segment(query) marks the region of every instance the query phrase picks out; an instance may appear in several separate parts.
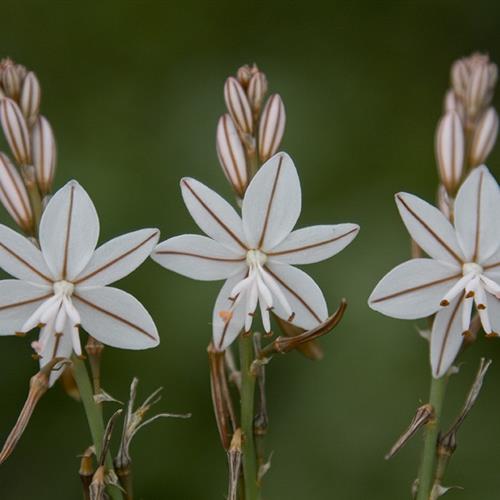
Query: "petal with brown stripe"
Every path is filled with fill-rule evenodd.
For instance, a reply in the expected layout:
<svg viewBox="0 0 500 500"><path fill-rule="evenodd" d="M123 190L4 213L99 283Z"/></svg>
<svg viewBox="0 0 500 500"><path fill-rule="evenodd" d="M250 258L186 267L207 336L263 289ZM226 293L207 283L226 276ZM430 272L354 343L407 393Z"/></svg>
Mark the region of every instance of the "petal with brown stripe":
<svg viewBox="0 0 500 500"><path fill-rule="evenodd" d="M266 267L266 269L273 279L277 282L291 307L293 316L291 323L301 328L308 330L314 328L328 317L327 305L321 289L311 277L299 269L287 264L269 263ZM290 316L279 302L275 301L273 312L286 321L290 320Z"/></svg>
<svg viewBox="0 0 500 500"><path fill-rule="evenodd" d="M214 280L225 279L247 268L244 251L236 252L207 237L199 235L182 235L168 239L157 246L152 255L153 259L165 268L194 279L203 280Z"/></svg>
<svg viewBox="0 0 500 500"><path fill-rule="evenodd" d="M409 260L397 266L381 279L373 291L369 299L369 304L371 308L388 316L403 319L414 319L426 317L436 312L440 307L441 299L450 288L463 276L459 267L435 260L422 258Z"/></svg>
<svg viewBox="0 0 500 500"><path fill-rule="evenodd" d="M283 241L291 232L297 221L301 211L301 188L297 171L291 158L285 153L281 152L272 157L261 167L248 186L242 205L242 218L246 237L252 248L257 248L265 251L271 249Z"/></svg>
<svg viewBox="0 0 500 500"><path fill-rule="evenodd" d="M88 263L96 247L99 234L99 220L94 206L86 191L74 180L69 182L55 194L48 204L43 214L40 225L40 245L44 257L55 278L71 280L80 273Z"/></svg>
<svg viewBox="0 0 500 500"><path fill-rule="evenodd" d="M430 356L433 375L435 378L439 378L446 374L456 357L461 347L463 340L462 315L463 301L463 293L456 298L446 307L439 311L434 320L431 336L430 345Z"/></svg>
<svg viewBox="0 0 500 500"><path fill-rule="evenodd" d="M267 254L271 261L292 264L308 264L322 261L331 257L342 250L355 238L359 231L359 226L355 224L346 223L335 225L321 225L308 227L296 230L289 234L284 241L271 250Z"/></svg>
<svg viewBox="0 0 500 500"><path fill-rule="evenodd" d="M104 286L114 282L126 276L136 269L151 253L158 241L159 237L159 230L154 228L135 231L115 238L104 244L98 248L85 268L75 280L74 284L80 286Z"/></svg>
<svg viewBox="0 0 500 500"><path fill-rule="evenodd" d="M110 287L98 287L80 290L72 296L74 304L81 316L82 326L88 333L104 344L119 348L140 350L157 346L159 342L158 332L150 315L138 300L131 295L121 290Z"/></svg>
<svg viewBox="0 0 500 500"><path fill-rule="evenodd" d="M500 192L497 182L485 166L475 168L465 181L459 191L455 203L455 225L459 241L467 260L480 263L485 261L500 248Z"/></svg>
<svg viewBox="0 0 500 500"><path fill-rule="evenodd" d="M447 262L456 263L461 263L465 259L458 243L454 228L442 212L430 204L414 195L406 193L398 193L395 197L399 211L404 223L413 239L430 257Z"/></svg>

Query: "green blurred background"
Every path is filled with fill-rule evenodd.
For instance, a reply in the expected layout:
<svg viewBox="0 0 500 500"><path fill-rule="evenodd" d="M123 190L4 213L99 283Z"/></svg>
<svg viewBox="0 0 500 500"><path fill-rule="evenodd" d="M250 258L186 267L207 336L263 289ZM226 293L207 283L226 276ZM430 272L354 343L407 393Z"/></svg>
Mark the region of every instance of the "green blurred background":
<svg viewBox="0 0 500 500"><path fill-rule="evenodd" d="M224 110L222 92L223 80L243 63L255 61L267 73L271 91L282 94L288 117L284 147L296 161L303 183L304 210L299 224L357 222L363 227L356 241L333 260L306 268L322 287L332 311L342 296L349 298L349 311L339 328L322 342L327 356L315 364L295 353L272 361L268 371L270 426L267 449L274 450L272 467L265 481L265 499L405 499L416 474L421 442L420 435L389 463L382 457L428 395L429 375L427 345L417 336L414 324L380 316L367 308L366 300L374 284L386 271L409 256L408 239L393 203L393 193L403 189L433 200L437 180L433 151L434 132L453 59L479 48L500 62L499 2L227 2L53 2L3 1L1 7L0 52L35 70L43 86L43 110L56 132L59 154L57 186L74 176L89 190L101 217L101 241L135 228L158 226L164 237L197 230L182 204L177 181L186 174L200 179L227 197L232 196L217 162L214 146L216 120ZM159 349L141 352L105 350L104 388L118 399L125 399L131 377L139 376L141 397L164 385L164 398L157 410L194 413L190 421L163 420L139 433L132 447L137 499L223 499L226 491L226 460L215 428L209 391L206 350L210 335L211 310L219 284L192 281L166 271L150 261L120 284L143 302L156 320L163 339ZM44 397L14 455L0 469L0 499L79 499L78 456L90 442L81 407L57 386ZM449 468L445 483L466 487L448 497L465 500L498 498L500 483L500 394L495 385L500 376L500 342L481 339L464 357L460 373L451 379L444 420L451 421L461 405L482 354L495 359L478 404L460 432L458 449ZM0 439L7 435L25 398L29 378L36 370L28 340L4 337L0 349ZM490 166L498 173L499 153L491 155ZM3 210L0 220L11 224Z"/></svg>

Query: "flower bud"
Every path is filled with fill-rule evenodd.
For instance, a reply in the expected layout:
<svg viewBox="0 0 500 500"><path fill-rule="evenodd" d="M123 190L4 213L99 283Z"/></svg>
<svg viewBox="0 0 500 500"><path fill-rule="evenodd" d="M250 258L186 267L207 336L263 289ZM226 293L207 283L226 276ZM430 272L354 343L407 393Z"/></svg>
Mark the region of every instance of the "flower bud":
<svg viewBox="0 0 500 500"><path fill-rule="evenodd" d="M499 120L498 115L494 108L490 107L484 114L475 128L470 151L470 162L471 166L477 166L483 164L494 146L496 141L498 130Z"/></svg>
<svg viewBox="0 0 500 500"><path fill-rule="evenodd" d="M0 200L6 209L19 227L24 231L28 233L32 232L33 228L33 216L29 198L27 191L20 174L10 161L6 155L0 152Z"/></svg>
<svg viewBox="0 0 500 500"><path fill-rule="evenodd" d="M464 133L462 123L458 114L454 111L450 111L444 115L439 124L436 133L436 156L439 168L440 177L448 192L452 193L458 187L462 174L464 165L465 143Z"/></svg>
<svg viewBox="0 0 500 500"><path fill-rule="evenodd" d="M463 103L457 95L453 89L449 89L445 96L444 103L444 112L453 111L457 112L463 123L465 120L465 113Z"/></svg>
<svg viewBox="0 0 500 500"><path fill-rule="evenodd" d="M491 88L489 84L489 68L487 64L478 63L473 66L471 73L465 98L468 112L471 116L477 116L480 111L488 104L491 97Z"/></svg>
<svg viewBox="0 0 500 500"><path fill-rule="evenodd" d="M250 105L255 114L258 114L261 108L262 103L266 93L267 93L267 79L264 73L259 71L253 75L249 82L247 91Z"/></svg>
<svg viewBox="0 0 500 500"><path fill-rule="evenodd" d="M465 59L459 59L453 63L451 70L451 78L452 86L454 90L457 95L463 98L465 97L467 91L469 75L469 71L467 63Z"/></svg>
<svg viewBox="0 0 500 500"><path fill-rule="evenodd" d="M440 211L444 214L447 219L451 219L453 201L450 197L444 185L440 184L438 189L437 198L438 203L437 204ZM413 255L413 258L422 257L421 252L419 247L417 246L420 252L419 255ZM413 239L412 244L416 245Z"/></svg>
<svg viewBox="0 0 500 500"><path fill-rule="evenodd" d="M237 78L243 88L247 87L251 78L253 74L253 71L251 66L247 64L246 64L242 66L237 70Z"/></svg>
<svg viewBox="0 0 500 500"><path fill-rule="evenodd" d="M29 125L33 125L37 117L40 108L41 90L39 82L36 76L33 72L29 72L24 79L21 90L20 101L20 107Z"/></svg>
<svg viewBox="0 0 500 500"><path fill-rule="evenodd" d="M243 88L237 79L233 77L229 77L225 82L224 91L225 102L229 112L235 124L242 133L252 134L253 130L253 121L251 109L247 97Z"/></svg>
<svg viewBox="0 0 500 500"><path fill-rule="evenodd" d="M12 99L4 98L0 102L0 120L4 133L13 155L17 162L22 165L26 165L30 164L30 146L29 135L27 125L23 115L18 105Z"/></svg>
<svg viewBox="0 0 500 500"><path fill-rule="evenodd" d="M234 123L229 114L224 114L219 120L217 128L216 143L216 147L219 160L226 177L239 197L243 197L248 182L245 153L240 139Z"/></svg>
<svg viewBox="0 0 500 500"><path fill-rule="evenodd" d="M55 172L56 158L56 145L52 129L49 123L45 117L39 116L32 130L31 145L32 149L33 163L35 169L37 182L42 193L45 194L50 192Z"/></svg>
<svg viewBox="0 0 500 500"><path fill-rule="evenodd" d="M278 151L284 132L286 119L284 106L281 97L277 94L273 94L268 99L261 115L259 127L259 145L258 143L260 161L264 162L272 156Z"/></svg>
<svg viewBox="0 0 500 500"><path fill-rule="evenodd" d="M19 97L21 86L21 81L20 76L13 62L9 60L5 65L2 71L2 85L6 96L11 98L17 100Z"/></svg>

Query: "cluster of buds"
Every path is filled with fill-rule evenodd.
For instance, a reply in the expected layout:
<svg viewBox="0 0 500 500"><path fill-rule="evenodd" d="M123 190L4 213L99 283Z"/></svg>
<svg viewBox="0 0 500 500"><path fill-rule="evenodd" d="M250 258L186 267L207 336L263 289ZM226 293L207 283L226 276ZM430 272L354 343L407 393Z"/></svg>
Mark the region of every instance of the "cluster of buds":
<svg viewBox="0 0 500 500"><path fill-rule="evenodd" d="M440 196L442 205L446 206L447 197L453 197L467 172L471 169L484 163L494 146L498 130L498 115L491 103L497 79L498 67L490 61L488 55L476 54L458 60L452 65L451 74L451 87L446 94L444 102L444 114L438 125L436 133L436 155L441 181L444 187Z"/></svg>
<svg viewBox="0 0 500 500"><path fill-rule="evenodd" d="M226 80L224 88L224 97L228 112L220 117L217 128L216 139L217 154L224 173L239 199L242 198L250 180L258 167L278 151L284 133L286 117L283 102L279 94L271 94L264 103L267 92L267 77L255 66L245 65L238 69L236 77L231 76Z"/></svg>
<svg viewBox="0 0 500 500"><path fill-rule="evenodd" d="M8 59L3 59L0 63L0 122L5 138L10 149L13 161L5 153L0 153L0 200L18 226L28 234L34 234L40 213L42 200L51 190L55 170L56 148L52 129L46 118L40 114L41 91L39 81L34 73Z"/></svg>

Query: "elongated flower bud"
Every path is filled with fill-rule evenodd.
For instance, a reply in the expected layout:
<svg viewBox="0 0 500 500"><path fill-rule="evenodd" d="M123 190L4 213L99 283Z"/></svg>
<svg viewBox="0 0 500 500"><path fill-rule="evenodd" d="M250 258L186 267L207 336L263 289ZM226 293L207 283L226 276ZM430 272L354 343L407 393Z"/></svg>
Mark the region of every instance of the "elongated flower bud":
<svg viewBox="0 0 500 500"><path fill-rule="evenodd" d="M498 115L494 108L490 107L484 114L475 129L470 152L470 160L471 166L477 166L483 164L493 148L495 144L498 132L499 120Z"/></svg>
<svg viewBox="0 0 500 500"><path fill-rule="evenodd" d="M21 81L20 76L13 62L8 62L5 66L2 72L2 85L6 96L11 98L17 100L19 97L21 86Z"/></svg>
<svg viewBox="0 0 500 500"><path fill-rule="evenodd" d="M41 98L41 90L39 82L36 76L33 72L29 72L24 79L21 90L20 101L20 107L29 125L32 125L36 119L39 111Z"/></svg>
<svg viewBox="0 0 500 500"><path fill-rule="evenodd" d="M453 111L457 112L459 116L463 124L465 120L465 112L463 103L452 88L445 94L444 105L444 112Z"/></svg>
<svg viewBox="0 0 500 500"><path fill-rule="evenodd" d="M4 133L13 155L17 162L22 165L30 165L30 143L27 125L23 115L19 107L12 99L5 98L0 101L0 120Z"/></svg>
<svg viewBox="0 0 500 500"><path fill-rule="evenodd" d="M265 106L260 119L259 130L259 139L258 144L260 161L264 162L272 156L278 151L284 133L286 118L284 104L279 94L272 94L269 98Z"/></svg>
<svg viewBox="0 0 500 500"><path fill-rule="evenodd" d="M50 192L55 172L56 158L56 145L52 129L45 117L40 116L37 120L32 130L32 148L33 164L35 168L36 176L39 187L43 194Z"/></svg>
<svg viewBox="0 0 500 500"><path fill-rule="evenodd" d="M469 75L469 71L467 65L466 60L462 59L458 59L452 66L451 73L451 80L453 88L457 95L463 98L465 97L467 90Z"/></svg>
<svg viewBox="0 0 500 500"><path fill-rule="evenodd" d="M444 115L439 123L436 134L436 156L439 168L440 177L448 192L452 193L458 186L463 172L465 148L465 141L462 123L458 114L454 111L450 111Z"/></svg>
<svg viewBox="0 0 500 500"><path fill-rule="evenodd" d="M244 89L248 86L248 85L253 73L253 70L251 66L247 64L245 64L238 69L236 75L238 80Z"/></svg>
<svg viewBox="0 0 500 500"><path fill-rule="evenodd" d="M251 108L244 90L242 86L237 79L233 77L229 77L225 82L224 91L225 102L229 112L235 124L241 132L251 134L253 131L253 122Z"/></svg>
<svg viewBox="0 0 500 500"><path fill-rule="evenodd" d="M19 227L27 233L31 233L33 229L33 215L27 191L20 174L4 153L0 153L0 200L6 209Z"/></svg>
<svg viewBox="0 0 500 500"><path fill-rule="evenodd" d="M489 68L487 64L476 64L472 69L465 99L466 99L467 109L471 116L476 116L489 102L490 87L489 82Z"/></svg>
<svg viewBox="0 0 500 500"><path fill-rule="evenodd" d="M248 182L245 153L240 139L234 123L229 114L224 114L219 120L217 128L216 147L219 160L223 170L228 180L238 196L243 197Z"/></svg>
<svg viewBox="0 0 500 500"><path fill-rule="evenodd" d="M249 82L248 87L248 97L251 107L255 114L258 114L261 108L262 103L266 93L267 93L267 79L264 73L259 71L253 75Z"/></svg>

